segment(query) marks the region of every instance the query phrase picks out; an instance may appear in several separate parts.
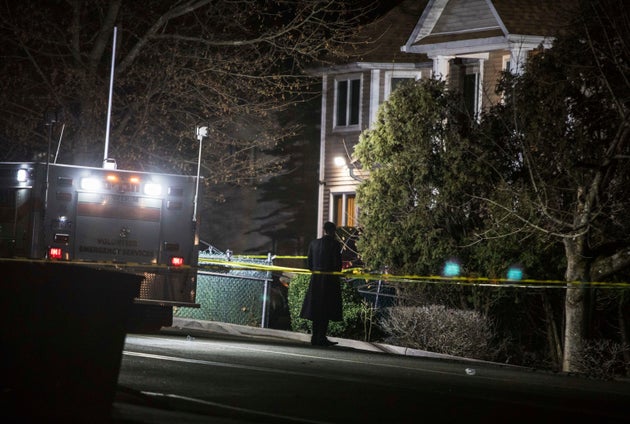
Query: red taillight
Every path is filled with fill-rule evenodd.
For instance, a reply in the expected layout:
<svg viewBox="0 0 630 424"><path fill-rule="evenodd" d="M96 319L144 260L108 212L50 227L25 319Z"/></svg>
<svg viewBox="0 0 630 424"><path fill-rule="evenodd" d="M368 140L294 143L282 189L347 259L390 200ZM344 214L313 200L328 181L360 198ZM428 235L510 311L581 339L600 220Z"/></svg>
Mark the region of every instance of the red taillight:
<svg viewBox="0 0 630 424"><path fill-rule="evenodd" d="M63 253L61 248L54 248L54 247L49 249L49 259L61 259Z"/></svg>
<svg viewBox="0 0 630 424"><path fill-rule="evenodd" d="M182 257L171 257L171 259L170 261L172 266L180 266L184 264L184 258Z"/></svg>

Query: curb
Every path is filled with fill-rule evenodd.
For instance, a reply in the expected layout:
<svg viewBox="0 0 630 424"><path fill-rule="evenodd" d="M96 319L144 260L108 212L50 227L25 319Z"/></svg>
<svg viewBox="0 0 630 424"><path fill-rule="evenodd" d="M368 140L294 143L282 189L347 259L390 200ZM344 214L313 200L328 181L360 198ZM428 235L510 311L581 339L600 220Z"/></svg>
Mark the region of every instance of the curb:
<svg viewBox="0 0 630 424"><path fill-rule="evenodd" d="M173 317L172 327L163 327L163 331L180 333L188 331L200 332L210 334L219 334L240 337L261 337L301 342L310 345L310 334L242 325L212 321ZM407 356L435 358L466 362L483 363L501 366L509 366L514 367L513 365L490 362L438 353L387 344L366 342L357 340L329 337L329 339L337 342L338 346L373 352L384 353Z"/></svg>

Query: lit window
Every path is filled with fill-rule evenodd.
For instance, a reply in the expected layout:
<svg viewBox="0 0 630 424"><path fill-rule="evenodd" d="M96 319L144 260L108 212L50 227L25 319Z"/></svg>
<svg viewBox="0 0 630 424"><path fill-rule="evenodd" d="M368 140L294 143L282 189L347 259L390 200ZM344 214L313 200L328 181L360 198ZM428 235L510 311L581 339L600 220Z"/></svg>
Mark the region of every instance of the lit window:
<svg viewBox="0 0 630 424"><path fill-rule="evenodd" d="M355 199L356 195L352 193L333 194L333 201L332 210L333 214L332 219L338 226L351 227L357 227L357 212Z"/></svg>

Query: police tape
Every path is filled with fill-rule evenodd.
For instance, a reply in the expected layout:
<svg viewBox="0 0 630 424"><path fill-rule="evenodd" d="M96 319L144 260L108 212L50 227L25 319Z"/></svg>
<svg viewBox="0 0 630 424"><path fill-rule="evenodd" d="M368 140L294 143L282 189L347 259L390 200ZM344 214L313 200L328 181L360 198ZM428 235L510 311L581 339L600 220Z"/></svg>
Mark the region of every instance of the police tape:
<svg viewBox="0 0 630 424"><path fill-rule="evenodd" d="M553 280L519 279L480 277L451 277L439 276L397 275L385 273L369 273L360 268L353 268L338 272L327 272L313 271L302 268L289 267L258 263L242 262L231 260L213 259L199 257L199 268L210 267L230 268L241 270L288 273L293 274L304 274L308 275L315 274L336 275L349 280L381 281L389 283L416 283L447 284L463 286L506 288L594 288L621 289L630 287L630 282L589 282ZM43 260L22 258L0 258L0 262L5 261L23 261L37 263L54 263L82 265L87 267L92 266L121 269L130 268L138 270L143 269L149 270L162 269L166 270L175 269L191 269L191 266L173 267L163 265L132 263L69 261Z"/></svg>
<svg viewBox="0 0 630 424"><path fill-rule="evenodd" d="M25 262L35 264L49 264L72 265L77 265L85 267L114 269L119 270L124 270L129 268L135 270L149 270L170 271L174 270L178 271L183 270L191 270L196 268L190 265L178 265L176 266L164 264L155 264L130 262L81 260L69 260L42 258L43 259L31 258L0 258L0 262Z"/></svg>
<svg viewBox="0 0 630 424"><path fill-rule="evenodd" d="M346 279L373 281L382 281L390 283L420 283L447 284L465 286L490 287L499 288L503 287L518 288L567 288L572 287L611 288L630 288L630 282L588 282L557 280L518 279L487 277L471 277L459 276L449 277L433 275L426 276L412 275L397 275L385 273L371 273L359 268L348 269L340 272L328 272L312 271L302 268L289 267L258 263L240 262L236 260L230 260L199 258L200 266L215 266L242 270L276 272L299 274L315 274L336 275Z"/></svg>
<svg viewBox="0 0 630 424"><path fill-rule="evenodd" d="M272 259L301 259L299 260L307 259L307 256L282 255L237 255L232 256L234 257L250 259L269 259L270 257L271 256Z"/></svg>

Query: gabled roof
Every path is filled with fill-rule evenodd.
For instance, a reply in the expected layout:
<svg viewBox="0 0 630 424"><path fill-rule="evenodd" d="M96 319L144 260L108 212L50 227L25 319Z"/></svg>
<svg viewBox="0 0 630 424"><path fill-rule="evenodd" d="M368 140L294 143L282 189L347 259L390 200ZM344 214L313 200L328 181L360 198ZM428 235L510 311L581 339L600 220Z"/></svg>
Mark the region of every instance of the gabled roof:
<svg viewBox="0 0 630 424"><path fill-rule="evenodd" d="M577 0L402 0L381 17L359 28L352 40L343 50L342 54L330 60L326 71L381 67L385 64L393 66L430 66L429 58L439 54L467 54L504 49L517 45L535 48L541 43L550 41L569 21L569 13L577 4Z"/></svg>
<svg viewBox="0 0 630 424"><path fill-rule="evenodd" d="M400 47L405 43L417 23L418 19L428 2L427 0L404 0L391 9L382 16L358 29L351 41L343 51L342 57L336 58L334 62L345 67L363 64L385 64L429 62L428 58L424 55L410 55L402 52Z"/></svg>
<svg viewBox="0 0 630 424"><path fill-rule="evenodd" d="M577 8L577 1L571 0L487 0L487 2L493 6L496 12L509 34L555 36L569 24L572 12Z"/></svg>
<svg viewBox="0 0 630 424"><path fill-rule="evenodd" d="M508 48L510 43L525 43L534 46L554 36L568 21L568 13L575 4L575 0L430 0L402 49L408 52L429 54L468 53L477 51Z"/></svg>

